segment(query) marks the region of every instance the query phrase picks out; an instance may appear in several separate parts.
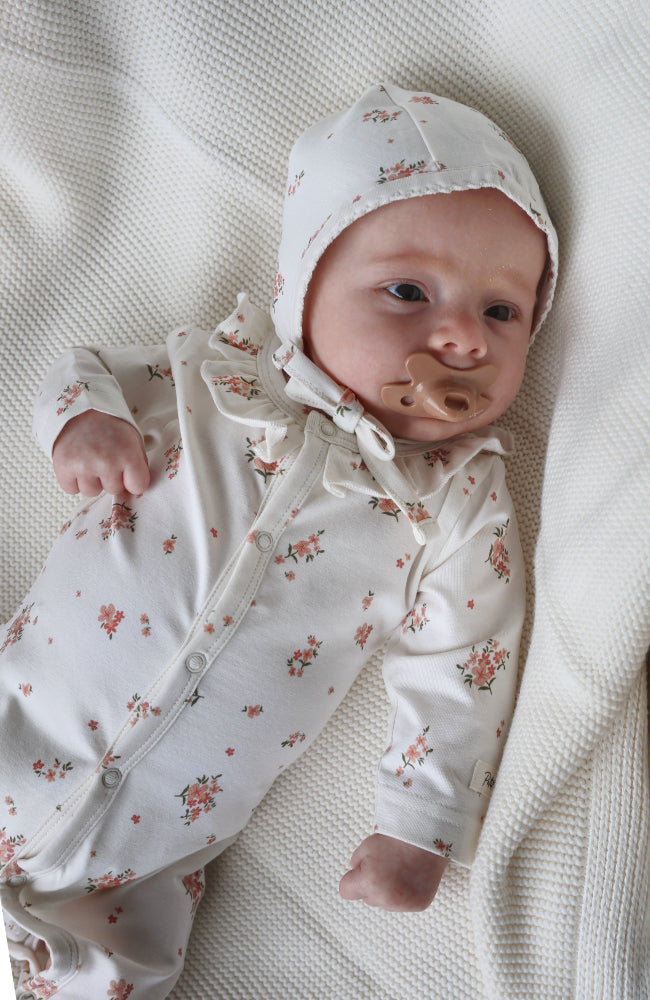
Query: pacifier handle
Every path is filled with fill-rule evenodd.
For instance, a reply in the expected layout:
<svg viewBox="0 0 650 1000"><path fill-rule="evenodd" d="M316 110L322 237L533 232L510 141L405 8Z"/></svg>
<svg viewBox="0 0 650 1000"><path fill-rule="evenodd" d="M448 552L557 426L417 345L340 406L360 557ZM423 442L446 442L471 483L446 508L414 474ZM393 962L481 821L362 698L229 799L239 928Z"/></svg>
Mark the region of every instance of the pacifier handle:
<svg viewBox="0 0 650 1000"><path fill-rule="evenodd" d="M403 415L435 418L455 423L468 420L481 414L489 407L490 399L481 392L496 380L498 372L496 366L486 365L470 369L454 369L442 363L428 353L421 352L410 355L404 362L410 382L385 384L380 391L383 403L392 411Z"/></svg>

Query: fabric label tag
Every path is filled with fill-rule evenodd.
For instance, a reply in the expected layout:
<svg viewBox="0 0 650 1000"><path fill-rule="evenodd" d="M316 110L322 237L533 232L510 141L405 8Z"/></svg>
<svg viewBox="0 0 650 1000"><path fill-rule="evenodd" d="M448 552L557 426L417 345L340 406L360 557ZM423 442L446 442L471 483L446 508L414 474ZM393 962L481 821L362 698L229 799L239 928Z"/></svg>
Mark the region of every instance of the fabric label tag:
<svg viewBox="0 0 650 1000"><path fill-rule="evenodd" d="M496 779L496 770L489 764L479 759L475 766L472 778L469 786L470 789L487 798L491 796Z"/></svg>

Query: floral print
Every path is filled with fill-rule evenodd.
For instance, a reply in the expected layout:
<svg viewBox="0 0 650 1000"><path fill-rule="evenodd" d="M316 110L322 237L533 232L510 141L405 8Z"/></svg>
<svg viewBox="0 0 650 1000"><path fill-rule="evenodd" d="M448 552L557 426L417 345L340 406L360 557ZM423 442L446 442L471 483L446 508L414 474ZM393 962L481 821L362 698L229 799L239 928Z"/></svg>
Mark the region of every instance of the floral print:
<svg viewBox="0 0 650 1000"><path fill-rule="evenodd" d="M57 401L62 403L62 406L57 409L57 415L63 415L79 398L83 391L89 391L90 386L88 382L81 380L76 380L72 385L68 385L57 398Z"/></svg>
<svg viewBox="0 0 650 1000"><path fill-rule="evenodd" d="M281 746L284 747L294 748L297 744L305 741L306 737L305 733L299 731L292 734L283 741L282 740Z"/></svg>
<svg viewBox="0 0 650 1000"><path fill-rule="evenodd" d="M246 337L238 339L239 330L235 330L231 332L219 331L218 338L220 342L236 348L254 357L258 354L259 346L255 344L251 343L250 339Z"/></svg>
<svg viewBox="0 0 650 1000"><path fill-rule="evenodd" d="M91 893L97 891L101 891L123 885L136 878L136 872L129 868L117 875L110 871L100 877L87 877L86 893Z"/></svg>
<svg viewBox="0 0 650 1000"><path fill-rule="evenodd" d="M0 654L4 653L8 647L20 641L23 637L24 628L30 623L30 616L33 603L28 606L24 607L9 626L7 634L3 644L0 648Z"/></svg>
<svg viewBox="0 0 650 1000"><path fill-rule="evenodd" d="M384 124L395 121L401 116L402 112L401 110L390 112L385 109L374 109L364 114L363 118L363 122L370 122L378 124Z"/></svg>
<svg viewBox="0 0 650 1000"><path fill-rule="evenodd" d="M313 562L317 556L324 554L325 550L321 548L320 542L320 538L324 533L324 529L321 529L316 532L309 535L308 539L303 539L296 542L289 542L287 550L285 554L278 554L274 560L277 565L282 565L291 559L297 565L302 560L306 563ZM290 580L295 579L295 573L285 571L285 577Z"/></svg>
<svg viewBox="0 0 650 1000"><path fill-rule="evenodd" d="M305 648L294 651L293 655L287 659L287 664L290 676L295 677L302 677L307 666L311 665L318 655L320 648L323 645L322 641L318 641L314 635L308 635L307 644Z"/></svg>
<svg viewBox="0 0 650 1000"><path fill-rule="evenodd" d="M194 822L203 814L207 813L216 807L215 795L223 791L218 782L222 774L210 778L205 775L185 787L182 792L175 796L181 798L186 808L185 812L181 817L187 827Z"/></svg>
<svg viewBox="0 0 650 1000"><path fill-rule="evenodd" d="M427 605L424 602L420 607L414 606L405 617L401 624L402 632L405 633L409 630L414 633L422 631L429 622L426 612Z"/></svg>
<svg viewBox="0 0 650 1000"><path fill-rule="evenodd" d="M182 451L182 441L180 441L175 445L170 447L165 453L166 464L164 470L168 475L168 479L173 479L177 475Z"/></svg>
<svg viewBox="0 0 650 1000"><path fill-rule="evenodd" d="M510 575L509 556L508 551L505 547L505 540L507 535L509 518L505 523L497 527L493 533L496 539L491 545L488 557L486 561L491 565L499 580L503 580L508 584L510 581Z"/></svg>
<svg viewBox="0 0 650 1000"><path fill-rule="evenodd" d="M213 379L214 384L225 388L227 392L232 393L245 399L250 400L260 395L261 390L258 384L258 379L254 377L248 378L241 376L226 376Z"/></svg>
<svg viewBox="0 0 650 1000"><path fill-rule="evenodd" d="M114 604L108 605L102 605L100 609L100 614L97 619L100 624L100 628L104 630L108 635L110 641L113 637L118 627L125 617L125 612L116 609Z"/></svg>
<svg viewBox="0 0 650 1000"><path fill-rule="evenodd" d="M71 762L62 763L58 758L55 758L54 764L49 766L43 763L40 759L33 763L32 767L35 774L39 777L45 777L47 781L51 783L59 779L64 779L69 771L73 770L73 766Z"/></svg>
<svg viewBox="0 0 650 1000"><path fill-rule="evenodd" d="M373 625L363 624L357 628L355 636L355 643L363 649L374 627Z"/></svg>
<svg viewBox="0 0 650 1000"><path fill-rule="evenodd" d="M421 733L402 755L402 767L397 768L396 776L401 777L404 773L406 768L410 768L415 769L415 764L422 766L425 762L427 756L433 752L433 748L428 745L426 738L430 726L426 726Z"/></svg>
<svg viewBox="0 0 650 1000"><path fill-rule="evenodd" d="M396 502L390 498L384 498L372 497L368 502L374 510L391 517L398 521L401 511Z"/></svg>
<svg viewBox="0 0 650 1000"><path fill-rule="evenodd" d="M184 877L182 881L186 892L190 896L191 902L192 914L195 913L201 899L205 890L204 870L200 869Z"/></svg>
<svg viewBox="0 0 650 1000"><path fill-rule="evenodd" d="M100 521L101 537L105 540L115 535L121 530L125 529L134 532L137 513L124 502L115 502L112 507L110 517Z"/></svg>
<svg viewBox="0 0 650 1000"><path fill-rule="evenodd" d="M504 648L500 647L496 639L489 639L480 650L473 646L470 655L464 664L457 664L457 669L461 671L464 683L475 687L480 691L487 691L492 694L492 687L498 670L505 670L506 662L510 657L510 652Z"/></svg>
<svg viewBox="0 0 650 1000"><path fill-rule="evenodd" d="M131 699L127 702L126 707L132 715L130 722L133 727L139 720L148 718L150 714L153 716L159 716L161 712L160 707L152 707L149 701L142 701L141 696L135 693Z"/></svg>
<svg viewBox="0 0 650 1000"><path fill-rule="evenodd" d="M151 381L155 378L162 380L168 380L173 387L175 385L171 367L162 368L159 364L152 365L148 364L146 365L149 375L149 381Z"/></svg>
<svg viewBox="0 0 650 1000"><path fill-rule="evenodd" d="M33 996L34 1000L51 1000L58 992L58 988L55 982L51 980L46 980L42 975L38 975L24 982L20 985L24 995L29 995ZM121 1000L121 998L116 999Z"/></svg>
<svg viewBox="0 0 650 1000"><path fill-rule="evenodd" d="M128 984L123 977L119 981L111 980L107 994L109 1000L128 1000L128 998L134 990L134 984Z"/></svg>

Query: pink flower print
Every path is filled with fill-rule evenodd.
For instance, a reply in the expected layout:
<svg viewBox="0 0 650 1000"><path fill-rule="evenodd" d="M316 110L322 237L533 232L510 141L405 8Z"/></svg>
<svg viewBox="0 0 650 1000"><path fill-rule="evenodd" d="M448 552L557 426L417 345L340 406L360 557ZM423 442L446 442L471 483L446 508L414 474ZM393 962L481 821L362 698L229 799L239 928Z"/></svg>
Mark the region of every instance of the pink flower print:
<svg viewBox="0 0 650 1000"><path fill-rule="evenodd" d="M174 552L176 543L179 539L173 533L170 537L163 542L163 550L164 554L171 554Z"/></svg>
<svg viewBox="0 0 650 1000"><path fill-rule="evenodd" d="M180 440L177 444L169 448L165 453L165 457L167 460L164 472L167 473L170 480L174 478L178 474L181 454L183 449L182 440Z"/></svg>
<svg viewBox="0 0 650 1000"><path fill-rule="evenodd" d="M158 364L154 365L147 364L146 366L149 373L149 382L156 378L162 381L167 380L169 381L172 387L175 385L171 367L163 368Z"/></svg>
<svg viewBox="0 0 650 1000"><path fill-rule="evenodd" d="M225 615L222 620L224 625L227 626L231 626L234 622L234 618L230 615Z"/></svg>
<svg viewBox="0 0 650 1000"><path fill-rule="evenodd" d="M132 727L141 719L147 719L149 715L158 716L162 713L159 707L152 707L149 701L143 701L140 695L135 693L130 701L126 705L127 709L132 715L130 722Z"/></svg>
<svg viewBox="0 0 650 1000"><path fill-rule="evenodd" d="M311 664L318 655L319 650L322 645L322 641L318 641L313 635L309 635L306 648L295 650L293 656L287 659L287 664L290 677L303 677L305 667Z"/></svg>
<svg viewBox="0 0 650 1000"><path fill-rule="evenodd" d="M507 668L506 663L510 656L510 652L504 648L500 647L496 639L489 639L479 652L474 645L465 663L456 665L457 669L461 671L464 683L481 691L487 691L491 694L493 685L497 671Z"/></svg>
<svg viewBox="0 0 650 1000"><path fill-rule="evenodd" d="M25 843L25 839L24 835L10 836L6 833L6 826L0 830L0 863L4 865L11 862L9 868L4 870L2 878L7 879L14 874L19 874L21 870L16 862L12 860L16 852L16 848Z"/></svg>
<svg viewBox="0 0 650 1000"><path fill-rule="evenodd" d="M220 331L218 338L220 342L236 348L255 357L259 352L259 346L251 343L249 338L238 338L239 330L230 332ZM243 322L244 316L238 316L239 322Z"/></svg>
<svg viewBox="0 0 650 1000"><path fill-rule="evenodd" d="M274 282L273 293L273 305L275 305L283 291L284 287L284 279L281 273L278 271L275 278Z"/></svg>
<svg viewBox="0 0 650 1000"><path fill-rule="evenodd" d="M10 646L17 643L22 639L25 626L30 623L30 616L33 603L22 609L9 626L7 634L3 644L0 648L0 655Z"/></svg>
<svg viewBox="0 0 650 1000"><path fill-rule="evenodd" d="M415 174L420 174L426 172L439 172L446 169L445 165L437 161L432 161L431 167L428 167L426 161L422 160L406 165L405 159L403 159L393 166L387 167L380 166L378 184L382 184L391 181L403 179L411 176Z"/></svg>
<svg viewBox="0 0 650 1000"><path fill-rule="evenodd" d="M227 392L240 396L247 400L251 400L260 394L260 390L257 385L258 381L255 377L248 379L238 376L213 377L213 384L218 385L226 389Z"/></svg>
<svg viewBox="0 0 650 1000"><path fill-rule="evenodd" d="M246 440L248 447L246 454L248 461L252 463L255 470L258 474L262 476L265 482L271 477L282 474L286 471L281 467L282 463L282 459L271 462L267 462L257 456L254 450L259 441L254 441L247 436Z"/></svg>
<svg viewBox="0 0 650 1000"><path fill-rule="evenodd" d="M364 624L357 628L355 636L355 643L363 649L374 627L373 625Z"/></svg>
<svg viewBox="0 0 650 1000"><path fill-rule="evenodd" d="M410 522L415 523L419 523L425 520L430 519L430 515L422 503L418 501L417 505L413 504L407 504L407 515Z"/></svg>
<svg viewBox="0 0 650 1000"><path fill-rule="evenodd" d="M33 692L32 684L26 683L19 684L19 689L22 693L24 697L29 697Z"/></svg>
<svg viewBox="0 0 650 1000"><path fill-rule="evenodd" d="M68 762L64 764L56 757L53 766L45 765L40 759L32 764L33 770L38 777L45 777L48 782L52 783L57 779L64 779L67 773L73 769L72 763Z"/></svg>
<svg viewBox="0 0 650 1000"><path fill-rule="evenodd" d="M363 115L363 123L369 123L384 124L395 121L402 113L401 109L391 113L385 109L373 109L373 110Z"/></svg>
<svg viewBox="0 0 650 1000"><path fill-rule="evenodd" d="M131 818L131 820L134 824L135 825L139 824L141 819L140 815L134 814L133 814Z"/></svg>
<svg viewBox="0 0 650 1000"><path fill-rule="evenodd" d="M368 502L373 508L381 513L395 518L395 520L399 520L399 516L401 512L395 501L389 498L384 498L372 497Z"/></svg>
<svg viewBox="0 0 650 1000"><path fill-rule="evenodd" d="M145 637L151 637L151 626L149 617L145 614L140 615L140 623L143 627L140 633Z"/></svg>
<svg viewBox="0 0 650 1000"><path fill-rule="evenodd" d="M444 843L441 839L437 839L434 844L435 851L441 855L446 858L450 857L452 848L453 848L453 843Z"/></svg>
<svg viewBox="0 0 650 1000"><path fill-rule="evenodd" d="M111 980L107 995L110 1000L127 1000L134 988L133 984L127 984L125 979L121 978L119 981Z"/></svg>
<svg viewBox="0 0 650 1000"><path fill-rule="evenodd" d="M281 746L284 747L294 748L296 744L300 743L305 741L306 737L305 732L297 732L292 734L283 741L282 740Z"/></svg>
<svg viewBox="0 0 650 1000"><path fill-rule="evenodd" d="M433 748L429 746L426 737L429 730L429 725L423 729L421 734L417 736L416 740L412 743L402 755L403 768L398 768L398 776L404 773L405 769L408 767L415 769L415 765L422 766L425 762L427 756L433 752Z"/></svg>
<svg viewBox="0 0 650 1000"><path fill-rule="evenodd" d="M369 591L367 596L362 599L362 608L364 612L368 610L372 603L374 596L374 592Z"/></svg>
<svg viewBox="0 0 650 1000"><path fill-rule="evenodd" d="M496 502L498 498L496 492L492 492L490 495L490 499L491 498L493 502Z"/></svg>
<svg viewBox="0 0 650 1000"><path fill-rule="evenodd" d="M313 562L317 556L324 554L325 550L321 548L321 537L324 533L325 528L311 534L307 539L298 540L296 543L289 543L288 549L285 555L278 555L275 560L276 564L281 565L287 560L292 559L296 565L302 560L306 563ZM285 572L285 577L292 581L295 577L295 573L291 572Z"/></svg>
<svg viewBox="0 0 650 1000"><path fill-rule="evenodd" d="M17 811L14 800L9 796L5 796L5 804L8 808L9 815L13 816L17 815Z"/></svg>
<svg viewBox="0 0 650 1000"><path fill-rule="evenodd" d="M504 524L497 528L493 533L497 538L491 545L488 557L485 561L490 563L499 580L504 580L506 584L510 582L510 576L509 555L505 545L509 523L509 518Z"/></svg>
<svg viewBox="0 0 650 1000"><path fill-rule="evenodd" d="M83 391L89 391L89 383L78 379L74 384L67 386L57 398L57 402L63 403L57 410L57 415L61 415L67 411L79 398Z"/></svg>
<svg viewBox="0 0 650 1000"><path fill-rule="evenodd" d="M293 182L289 184L287 193L288 197L294 196L297 190L300 186L302 180L304 176L304 169L300 173L295 175ZM275 288L274 293L275 295Z"/></svg>
<svg viewBox="0 0 650 1000"><path fill-rule="evenodd" d="M244 706L242 712L246 713L248 717L252 719L258 717L263 711L262 705L258 705L252 706Z"/></svg>
<svg viewBox="0 0 650 1000"><path fill-rule="evenodd" d="M125 529L135 532L135 524L137 517L137 512L133 512L132 508L124 503L113 503L110 516L100 521L101 536L104 541L112 536L117 534L120 530Z"/></svg>
<svg viewBox="0 0 650 1000"><path fill-rule="evenodd" d="M56 983L51 980L46 980L39 974L21 984L21 996L30 995L34 997L34 1000L49 1000L57 994L58 990Z"/></svg>
<svg viewBox="0 0 650 1000"><path fill-rule="evenodd" d="M420 103L428 105L436 105L440 102L436 100L429 95L414 95L410 100L411 103Z"/></svg>
<svg viewBox="0 0 650 1000"><path fill-rule="evenodd" d="M88 727L93 731L97 731L99 724L96 720L91 719L88 723Z"/></svg>
<svg viewBox="0 0 650 1000"><path fill-rule="evenodd" d="M182 881L186 891L190 896L192 908L192 914L194 914L205 891L204 870L200 869L195 872L184 877Z"/></svg>
<svg viewBox="0 0 650 1000"><path fill-rule="evenodd" d="M401 624L403 635L409 630L414 633L422 630L429 622L426 612L427 606L424 602L418 609L417 605L412 608L404 619Z"/></svg>
<svg viewBox="0 0 650 1000"><path fill-rule="evenodd" d="M469 599L467 603L467 608L471 610L473 610L475 606L475 603L473 599Z"/></svg>
<svg viewBox="0 0 650 1000"><path fill-rule="evenodd" d="M115 605L112 604L108 605L101 605L100 614L97 619L100 623L100 627L108 633L108 637L111 641L119 625L125 618L124 612L116 610Z"/></svg>
<svg viewBox="0 0 650 1000"><path fill-rule="evenodd" d="M180 794L173 796L181 798L183 803L186 807L186 811L181 817L184 821L184 825L188 826L202 816L216 807L215 796L223 790L218 784L221 774L209 778L205 774L193 783L186 786Z"/></svg>

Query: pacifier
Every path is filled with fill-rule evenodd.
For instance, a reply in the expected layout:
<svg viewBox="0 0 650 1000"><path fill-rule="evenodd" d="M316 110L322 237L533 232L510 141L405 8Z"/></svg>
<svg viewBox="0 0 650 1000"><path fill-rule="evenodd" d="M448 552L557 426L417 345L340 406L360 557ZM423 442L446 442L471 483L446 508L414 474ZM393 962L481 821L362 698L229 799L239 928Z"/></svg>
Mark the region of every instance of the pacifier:
<svg viewBox="0 0 650 1000"><path fill-rule="evenodd" d="M381 389L382 402L392 411L403 415L435 418L451 422L458 422L476 417L485 411L491 401L482 391L495 381L498 371L495 366L489 365L463 370L449 367L427 353L414 353L407 358L405 364L410 382L386 384Z"/></svg>

